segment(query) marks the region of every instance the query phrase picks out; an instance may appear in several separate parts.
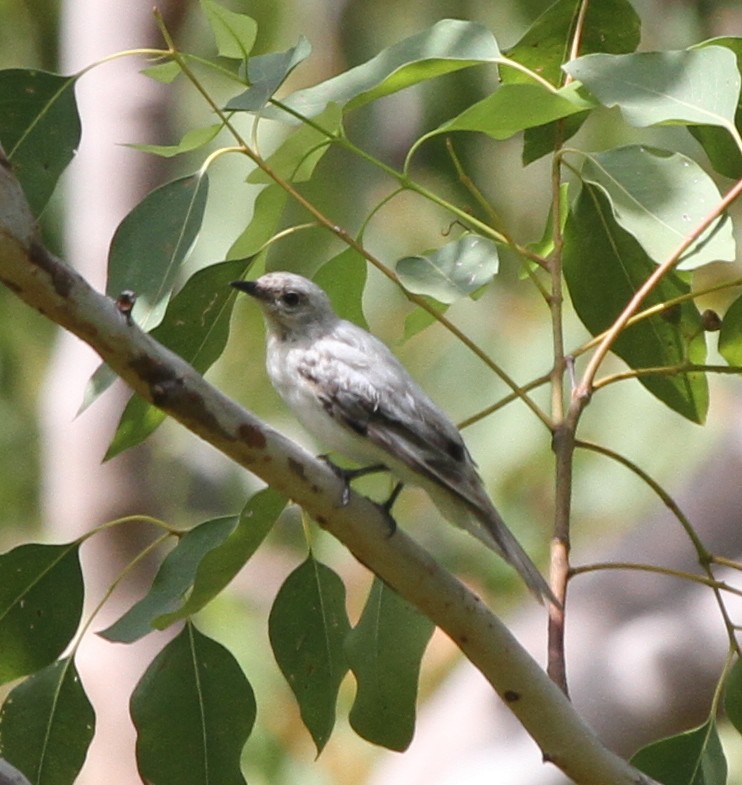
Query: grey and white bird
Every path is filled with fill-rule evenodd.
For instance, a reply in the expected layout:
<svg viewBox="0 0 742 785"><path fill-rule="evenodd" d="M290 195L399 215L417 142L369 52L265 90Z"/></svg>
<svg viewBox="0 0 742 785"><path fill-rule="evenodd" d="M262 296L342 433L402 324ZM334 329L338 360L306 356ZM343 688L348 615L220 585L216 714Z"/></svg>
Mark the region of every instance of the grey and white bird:
<svg viewBox="0 0 742 785"><path fill-rule="evenodd" d="M305 428L325 446L361 464L382 464L403 482L423 487L447 520L471 533L514 567L537 598L554 599L547 583L508 528L488 497L474 463L455 425L416 383L400 362L382 342L356 325L340 318L333 310L326 292L306 278L286 272L268 273L254 281L237 281L231 285L255 298L262 308L267 328L266 369L273 386Z"/></svg>

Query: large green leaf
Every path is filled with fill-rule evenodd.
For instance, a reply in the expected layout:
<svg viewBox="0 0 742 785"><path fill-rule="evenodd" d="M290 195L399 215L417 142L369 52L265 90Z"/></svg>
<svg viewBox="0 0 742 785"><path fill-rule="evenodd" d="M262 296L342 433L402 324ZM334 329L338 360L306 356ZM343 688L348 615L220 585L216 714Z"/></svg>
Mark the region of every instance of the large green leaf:
<svg viewBox="0 0 742 785"><path fill-rule="evenodd" d="M640 127L662 124L684 124L721 126L734 132L734 121L740 89L740 77L734 53L725 47L711 46L703 49L683 51L647 52L625 55L593 54L582 57L565 65L564 69L575 78L580 80L603 105L610 107L617 106L629 124Z"/></svg>
<svg viewBox="0 0 742 785"><path fill-rule="evenodd" d="M631 764L664 785L727 785L727 765L714 720L710 720L696 729L667 738L651 744L638 751L631 760Z"/></svg>
<svg viewBox="0 0 742 785"><path fill-rule="evenodd" d="M497 43L491 32L482 24L462 20L444 19L426 30L385 49L368 61L319 84L297 91L282 102L303 117L314 117L323 111L328 104L335 103L347 110L351 110L381 97L444 74L483 63L496 63L502 58ZM265 115L291 123L294 118L284 111L274 107Z"/></svg>
<svg viewBox="0 0 742 785"><path fill-rule="evenodd" d="M724 706L727 717L738 733L742 734L742 664L738 658L728 674L725 685L724 702Z"/></svg>
<svg viewBox="0 0 742 785"><path fill-rule="evenodd" d="M123 290L133 290L138 297L131 316L144 329L150 329L160 322L182 265L201 228L208 191L208 177L206 173L199 173L177 179L154 190L129 212L115 232L109 253L106 295L116 299Z"/></svg>
<svg viewBox="0 0 742 785"><path fill-rule="evenodd" d="M310 555L285 581L275 599L269 618L269 630L271 645L278 664L296 697L303 722L309 731L320 753L331 735L335 720L335 709L340 683L347 670L342 643L350 628L345 607L345 590L341 579L328 567L318 562Z"/></svg>
<svg viewBox="0 0 742 785"><path fill-rule="evenodd" d="M424 255L403 258L398 261L395 268L403 285L412 292L429 296L442 303L450 304L463 297L467 297L492 280L499 268L499 256L495 243L481 236L473 234L464 234L456 240Z"/></svg>
<svg viewBox="0 0 742 785"><path fill-rule="evenodd" d="M109 641L129 643L137 640L155 629L153 622L157 618L172 611L182 603L184 594L193 585L199 565L206 554L221 545L237 525L238 519L235 515L211 520L196 526L181 537L178 543L163 561L147 594L109 627L98 633Z"/></svg>
<svg viewBox="0 0 742 785"><path fill-rule="evenodd" d="M39 671L13 689L6 700L0 713L0 747L3 757L24 773L34 785L72 785L84 763L86 753L94 734L95 714L82 686L73 661L68 658L54 663Z"/></svg>
<svg viewBox="0 0 742 785"><path fill-rule="evenodd" d="M0 556L0 684L38 670L54 661L69 643L79 624L83 608L84 588L79 559L79 543L61 545L25 544Z"/></svg>
<svg viewBox="0 0 742 785"><path fill-rule="evenodd" d="M271 488L264 488L249 499L240 514L237 525L222 542L208 552L199 563L193 583L193 588L187 600L176 610L165 613L154 620L154 624L157 628L162 629L179 619L185 618L195 613L203 607L230 583L258 548L282 511L286 503L286 498Z"/></svg>
<svg viewBox="0 0 742 785"><path fill-rule="evenodd" d="M211 0L201 0L201 6L217 43L218 54L224 57L243 60L247 58L255 42L258 27L256 21L247 15L236 13Z"/></svg>
<svg viewBox="0 0 742 785"><path fill-rule="evenodd" d="M655 271L656 266L633 237L615 222L611 208L601 189L585 184L565 227L564 240L564 272L576 313L593 335L603 332L612 324L642 284ZM695 364L705 362L706 350L700 315L693 302L686 301L665 312L639 322L623 331L612 348L632 369L675 367L689 361ZM708 387L705 375L700 373L656 374L639 376L639 381L653 394L671 408L694 422L703 422L708 408ZM643 307L662 303L688 293L690 288L679 274L670 271L644 301Z"/></svg>
<svg viewBox="0 0 742 785"><path fill-rule="evenodd" d="M742 151L734 137L729 133L728 129L715 126L699 126L689 126L689 131L699 142L708 156L715 170L729 178L736 180L742 176ZM704 48L708 46L725 46L735 54L738 70L742 70L742 38L736 37L720 37L698 44L698 48ZM736 128L742 133L742 94L739 95L734 121Z"/></svg>
<svg viewBox="0 0 742 785"><path fill-rule="evenodd" d="M132 694L130 708L137 734L136 752L139 770L143 780L152 785L246 785L240 766L241 752L254 724L256 707L253 690L232 654L220 644L202 634L189 623L178 636L165 647L150 665Z"/></svg>
<svg viewBox="0 0 742 785"><path fill-rule="evenodd" d="M76 77L63 76L36 70L11 69L0 72L0 141L22 186L34 214L39 215L51 196L61 174L72 159L80 140L81 128L74 92Z"/></svg>
<svg viewBox="0 0 742 785"><path fill-rule="evenodd" d="M205 373L222 353L227 342L234 299L229 283L242 276L249 265L249 261L233 260L212 265L196 272L172 300L161 323L151 333L153 338L181 356L200 373ZM157 428L166 417L165 413L135 394L126 406L106 455L106 460L143 441Z"/></svg>
<svg viewBox="0 0 742 785"><path fill-rule="evenodd" d="M733 366L742 366L742 297L738 297L729 307L724 315L720 332L718 344L719 351L726 361Z"/></svg>
<svg viewBox="0 0 742 785"><path fill-rule="evenodd" d="M353 248L349 247L325 263L313 277L314 282L326 291L331 300L333 308L338 315L367 329L367 325L362 307L362 297L367 278L367 261Z"/></svg>
<svg viewBox="0 0 742 785"><path fill-rule="evenodd" d="M657 263L664 262L722 200L715 183L696 162L681 154L644 146L626 146L599 153L587 154L581 173L583 179L601 187L607 196L617 222L637 239L649 256ZM712 224L683 256L679 269L692 269L714 261L733 261L737 255L731 220L723 216Z"/></svg>
<svg viewBox="0 0 742 785"><path fill-rule="evenodd" d="M357 682L357 693L350 715L351 725L358 734L369 741L399 751L406 749L414 734L418 680L422 658L435 626L425 617L377 578L374 583L358 624L347 637L345 649L348 660Z"/></svg>
<svg viewBox="0 0 742 785"><path fill-rule="evenodd" d="M260 251L271 238L275 232L289 195L281 186L275 184L265 187L256 197L253 207L253 214L251 220L230 248L227 255L227 259L241 259L251 257Z"/></svg>

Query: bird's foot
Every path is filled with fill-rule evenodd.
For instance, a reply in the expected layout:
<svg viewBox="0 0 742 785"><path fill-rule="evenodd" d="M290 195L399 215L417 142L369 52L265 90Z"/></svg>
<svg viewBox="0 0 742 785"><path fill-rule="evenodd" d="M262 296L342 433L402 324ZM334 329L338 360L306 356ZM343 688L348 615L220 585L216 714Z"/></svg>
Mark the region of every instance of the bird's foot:
<svg viewBox="0 0 742 785"><path fill-rule="evenodd" d="M348 504L350 496L350 485L351 481L359 477L386 470L385 466L381 464L375 464L370 466L351 469L341 468L331 461L327 454L318 455L318 459L324 462L344 483L341 495L341 506L343 507Z"/></svg>
<svg viewBox="0 0 742 785"><path fill-rule="evenodd" d="M403 483L398 481L387 500L382 504L378 505L386 518L389 528L389 532L388 536L390 537L395 533L397 526L396 522L391 513L392 508L403 487Z"/></svg>

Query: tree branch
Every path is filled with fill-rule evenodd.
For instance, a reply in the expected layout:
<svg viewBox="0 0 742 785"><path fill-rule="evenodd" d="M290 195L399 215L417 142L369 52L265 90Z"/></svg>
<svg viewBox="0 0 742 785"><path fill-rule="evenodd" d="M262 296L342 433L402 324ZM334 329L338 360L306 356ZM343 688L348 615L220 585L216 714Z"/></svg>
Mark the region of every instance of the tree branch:
<svg viewBox="0 0 742 785"><path fill-rule="evenodd" d="M127 320L112 300L93 290L79 274L51 254L38 240L34 219L9 164L0 150L0 280L33 308L88 343L135 391L226 455L302 506L319 524L347 546L358 559L441 628L483 674L541 748L545 760L553 763L578 784L591 785L650 785L652 781L605 748L583 722L565 696L483 603L399 529L390 536L388 519L378 506L353 492L346 506L338 506L343 484L329 467L278 433L210 385L186 363Z"/></svg>

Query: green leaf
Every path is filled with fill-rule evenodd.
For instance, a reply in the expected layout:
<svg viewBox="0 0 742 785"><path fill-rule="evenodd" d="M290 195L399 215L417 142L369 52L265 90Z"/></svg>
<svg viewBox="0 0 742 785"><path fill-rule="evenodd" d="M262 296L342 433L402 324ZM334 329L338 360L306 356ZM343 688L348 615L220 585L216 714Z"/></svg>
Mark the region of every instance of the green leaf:
<svg viewBox="0 0 742 785"><path fill-rule="evenodd" d="M247 58L254 45L257 33L257 24L255 20L248 16L231 11L211 0L201 0L201 6L217 43L218 54L224 57L243 60Z"/></svg>
<svg viewBox="0 0 742 785"><path fill-rule="evenodd" d="M81 128L74 92L76 77L68 77L36 70L11 69L0 72L0 141L22 186L34 214L39 215L49 200L61 174L72 159L80 140Z"/></svg>
<svg viewBox="0 0 742 785"><path fill-rule="evenodd" d="M527 67L555 85L559 85L563 77L561 70L562 64L568 59L582 3L577 0L558 0L541 14L514 47L507 51L507 57ZM601 3L589 3L580 32L580 53L585 54L596 52L617 53L634 52L640 41L640 19L629 0L601 0ZM527 74L512 68L502 68L503 83L531 82Z"/></svg>
<svg viewBox="0 0 742 785"><path fill-rule="evenodd" d="M247 76L251 86L248 90L230 100L226 106L227 110L234 111L262 112L271 98L295 67L308 57L311 52L311 46L305 37L301 36L297 45L283 52L271 53L250 58L247 64Z"/></svg>
<svg viewBox="0 0 742 785"><path fill-rule="evenodd" d="M658 263L663 263L722 200L715 183L696 162L681 154L644 146L627 146L587 155L581 173L583 179L602 188L608 198L616 221L636 238L650 257ZM678 269L693 269L714 261L734 261L736 254L736 246L731 222L727 216L722 216L686 251Z"/></svg>
<svg viewBox="0 0 742 785"><path fill-rule="evenodd" d="M286 579L275 600L269 616L269 634L274 655L298 702L302 720L312 736L319 754L331 735L335 720L335 709L339 687L347 668L343 651L343 641L350 629L345 606L345 590L341 579L328 567L316 561L311 555Z"/></svg>
<svg viewBox="0 0 742 785"><path fill-rule="evenodd" d="M331 103L336 103L348 111L387 95L444 74L484 63L496 63L502 58L497 43L491 32L482 24L462 20L444 19L426 30L385 49L366 62L319 84L295 92L281 102L304 117L315 117ZM293 116L273 106L265 116L291 123L296 121Z"/></svg>
<svg viewBox="0 0 742 785"><path fill-rule="evenodd" d="M499 268L499 258L496 245L491 241L478 235L464 234L458 239L424 255L400 259L396 264L396 271L406 289L412 292L429 296L443 303L450 304L463 297L468 296L492 280Z"/></svg>
<svg viewBox="0 0 742 785"><path fill-rule="evenodd" d="M738 732L742 735L742 663L738 658L727 675L725 686L724 705L727 718Z"/></svg>
<svg viewBox="0 0 742 785"><path fill-rule="evenodd" d="M171 145L131 144L127 146L140 151L160 156L166 158L174 157L178 155L196 150L208 144L216 137L223 127L222 123L217 123L204 128L193 128L186 132L178 144Z"/></svg>
<svg viewBox="0 0 742 785"><path fill-rule="evenodd" d="M228 339L231 314L235 299L228 283L243 276L250 263L244 260L233 260L212 265L195 272L171 302L162 321L151 333L153 338L185 359L199 373L204 374L222 353ZM163 422L167 414L135 394L126 406L104 460L108 460L123 451L142 442Z"/></svg>
<svg viewBox="0 0 742 785"><path fill-rule="evenodd" d="M626 55L592 54L579 58L563 66L567 73L580 80L601 103L608 107L618 106L627 123L639 127L677 123L720 126L734 131L734 120L740 89L740 78L734 54L724 47L712 46L701 50L638 53Z"/></svg>
<svg viewBox="0 0 742 785"><path fill-rule="evenodd" d="M664 785L727 785L727 765L714 721L710 720L696 729L652 743L638 751L631 760L631 764Z"/></svg>
<svg viewBox="0 0 742 785"><path fill-rule="evenodd" d="M594 336L601 333L612 324L642 284L655 271L656 266L633 237L616 223L608 201L601 189L585 184L566 224L564 236L564 274L576 312L583 323ZM613 351L633 369L669 367L674 368L687 362L698 364L705 362L706 350L700 314L693 302L687 301L673 306L670 310L640 321L624 330L613 346ZM705 375L700 373L657 374L639 376L639 381L654 395L675 411L695 422L703 422L708 408L708 387ZM670 271L647 297L641 308L661 303L688 294L690 288L679 274Z"/></svg>
<svg viewBox="0 0 742 785"><path fill-rule="evenodd" d="M165 310L182 263L187 256L201 228L208 191L208 175L204 173L180 178L164 185L151 192L125 217L115 232L109 253L106 295L116 299L123 290L132 290L138 295L132 316L143 329L150 329L159 323Z"/></svg>
<svg viewBox="0 0 742 785"><path fill-rule="evenodd" d="M309 125L303 125L290 133L274 153L266 161L273 172L292 182L305 182L311 179L314 170L330 147L331 139L328 135ZM316 119L316 124L330 134L335 134L342 125L342 111L337 105L331 104ZM250 173L247 179L248 183L273 183L274 179L258 167Z"/></svg>
<svg viewBox="0 0 742 785"><path fill-rule="evenodd" d="M192 615L202 608L227 586L257 550L286 505L286 498L271 488L265 488L254 495L248 500L240 514L237 525L224 541L206 553L198 565L190 596L177 610L161 615L154 620L154 626L161 630L176 621Z"/></svg>
<svg viewBox="0 0 742 785"><path fill-rule="evenodd" d="M336 313L343 318L368 329L362 307L362 297L367 278L367 271L366 260L354 249L349 247L325 263L313 277L314 282L326 291L329 296Z"/></svg>
<svg viewBox="0 0 742 785"><path fill-rule="evenodd" d="M251 257L259 252L271 238L275 232L288 198L287 192L281 187L275 184L266 187L259 193L255 200L252 219L230 248L227 255L227 259L244 258Z"/></svg>
<svg viewBox="0 0 742 785"><path fill-rule="evenodd" d="M437 321L435 317L428 311L418 306L416 306L406 317L404 326L403 337L404 342L408 340ZM426 298L427 302L439 313L443 313L447 310L448 306L438 301L431 298Z"/></svg>
<svg viewBox="0 0 742 785"><path fill-rule="evenodd" d="M95 714L82 686L73 661L68 658L52 664L37 672L13 689L7 698L0 713L0 747L3 757L19 769L36 785L72 785L84 763L86 753L94 734Z"/></svg>
<svg viewBox="0 0 742 785"><path fill-rule="evenodd" d="M422 657L434 630L432 623L376 577L358 625L347 635L345 649L348 661L357 681L357 693L350 715L351 725L360 736L373 743L398 751L406 749L414 735L418 678Z"/></svg>
<svg viewBox="0 0 742 785"><path fill-rule="evenodd" d="M165 84L169 84L173 82L181 72L180 64L174 60L167 60L141 69L140 73L154 80Z"/></svg>
<svg viewBox="0 0 742 785"><path fill-rule="evenodd" d="M458 115L424 136L416 144L435 135L457 131L478 131L498 140L506 139L523 130L575 114L581 113L595 105L590 99L580 94L581 86L575 82L553 93L541 84L521 84L503 85L488 97L472 105Z"/></svg>
<svg viewBox="0 0 742 785"><path fill-rule="evenodd" d="M79 624L83 606L84 588L79 559L79 543L61 545L25 544L0 556L0 674L1 684L40 669L55 660L71 640Z"/></svg>
<svg viewBox="0 0 742 785"><path fill-rule="evenodd" d="M136 754L141 778L152 785L203 785L208 782L223 785L244 785L245 781L240 768L241 753L255 721L256 707L253 690L232 654L220 644L202 634L188 623L181 633L164 648L151 664L133 692L130 705L131 715L137 730Z"/></svg>
<svg viewBox="0 0 742 785"><path fill-rule="evenodd" d="M185 533L163 561L147 594L110 626L97 634L110 641L132 643L156 629L153 620L172 611L182 604L184 594L193 585L199 565L206 554L221 545L237 526L238 516L229 516L206 521Z"/></svg>
<svg viewBox="0 0 742 785"><path fill-rule="evenodd" d="M742 366L742 297L738 297L729 307L724 316L719 336L718 347L720 353L730 366Z"/></svg>
<svg viewBox="0 0 742 785"><path fill-rule="evenodd" d="M702 146L713 166L716 171L731 179L739 179L742 175L742 151L734 137L729 133L728 129L711 126L692 126L688 129ZM696 48L704 48L708 46L725 46L735 54L738 70L742 70L742 38L736 37L720 37L698 44ZM738 99L734 120L735 125L738 130L742 129L742 93Z"/></svg>

